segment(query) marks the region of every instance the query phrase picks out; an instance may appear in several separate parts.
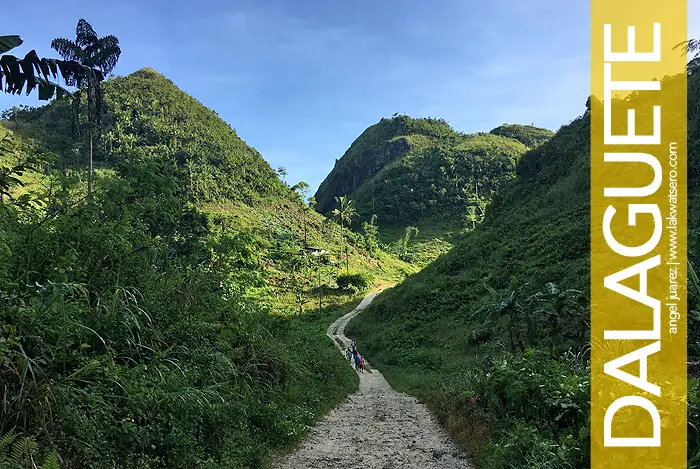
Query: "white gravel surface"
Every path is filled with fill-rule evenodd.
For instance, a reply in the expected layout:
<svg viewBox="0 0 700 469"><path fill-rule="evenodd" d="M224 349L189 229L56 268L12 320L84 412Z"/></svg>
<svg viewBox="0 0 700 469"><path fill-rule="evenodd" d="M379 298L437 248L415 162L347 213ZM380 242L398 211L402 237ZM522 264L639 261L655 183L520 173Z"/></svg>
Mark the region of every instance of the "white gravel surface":
<svg viewBox="0 0 700 469"><path fill-rule="evenodd" d="M293 453L282 459L275 467L282 469L297 469L301 468L318 469L344 468L351 469L472 469L473 467L463 453L459 451L449 439L425 406L415 398L395 391L378 371L367 364L368 371L358 374L360 378L359 390L353 394L313 428L304 443ZM346 323L369 305L378 292L373 292L366 296L355 310L340 318L329 327L328 333L343 354L351 341L344 334Z"/></svg>

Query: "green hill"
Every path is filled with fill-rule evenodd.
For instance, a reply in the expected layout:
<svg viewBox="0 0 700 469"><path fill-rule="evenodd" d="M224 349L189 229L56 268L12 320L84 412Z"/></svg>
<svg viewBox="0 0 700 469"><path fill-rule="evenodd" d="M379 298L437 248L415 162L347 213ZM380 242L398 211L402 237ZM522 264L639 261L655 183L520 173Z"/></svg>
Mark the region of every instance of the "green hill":
<svg viewBox="0 0 700 469"><path fill-rule="evenodd" d="M496 195L482 224L457 243L450 251L396 287L381 294L359 320L351 323L347 332L365 347L368 357L396 387L423 397L453 436L474 454L480 467L586 467L588 463L588 330L590 166L590 120L588 111L560 129L550 140L525 154L517 164L516 179ZM692 240L700 225L700 146L700 120L697 114L699 73L689 76L689 226ZM700 315L690 312L689 349L692 356L700 352ZM699 454L697 442L690 444L689 455ZM690 399L694 400L697 419L697 386Z"/></svg>
<svg viewBox="0 0 700 469"><path fill-rule="evenodd" d="M366 218L375 213L381 222L391 225L418 220L437 210L449 214L457 207L465 208L476 197L488 198L513 176L515 165L520 156L534 144L540 144L552 135L550 131L527 126L514 125L502 126L487 134L463 134L452 129L443 119L414 119L405 115L390 119L383 119L363 132L352 144L320 186L315 195L318 212L329 213L335 206L334 196L349 195L356 201L359 214Z"/></svg>
<svg viewBox="0 0 700 469"><path fill-rule="evenodd" d="M338 260L340 228L306 206L299 194L282 181L277 174L256 150L245 143L230 126L209 109L179 89L172 81L149 67L124 77L117 77L106 81L103 86L104 99L100 137L95 141L94 160L103 173L118 169L127 171L130 165L147 162L163 162L175 168L188 198L220 226L226 220L239 231L254 232L265 240L264 252L272 256L271 250L279 250L281 240L285 249L298 251L309 245L330 251L333 259ZM68 101L54 101L44 107L15 109L5 112L4 126L15 134L35 142L41 148L58 156L57 165L78 177L84 177L87 125L86 112L75 113ZM363 237L346 229L349 245L349 266L354 270L370 271L379 280L400 280L404 274L415 270L412 266L380 251L368 253ZM259 292L277 307L290 302L270 285L284 285L283 276L271 261L269 274L273 279Z"/></svg>
<svg viewBox="0 0 700 469"><path fill-rule="evenodd" d="M401 116L391 119L382 118L380 122L367 128L352 144L342 157L337 161L333 169L321 184L315 195L318 212L329 213L335 206L334 197L351 193L385 166L415 148L423 148L437 139L454 137L457 133L442 119L414 119L408 116Z"/></svg>
<svg viewBox="0 0 700 469"><path fill-rule="evenodd" d="M104 98L101 138L95 141L94 160L111 166L121 163L166 158L174 162L187 173L188 190L196 200L209 201L224 198L249 203L265 198L283 196L288 192L273 170L257 151L246 144L229 125L210 110L175 86L169 79L151 69L143 69L128 76L108 80L103 84ZM80 112L74 129L73 110L67 100L61 100L37 109L19 110L8 116L8 127L38 141L45 148L59 155L65 166L80 167L84 158L87 128L86 112Z"/></svg>
<svg viewBox="0 0 700 469"><path fill-rule="evenodd" d="M435 139L421 148L416 147L391 164L384 167L373 177L365 182L351 194L357 204L358 214L366 216L375 213L381 221L391 226L415 223L429 215L463 218L467 215L468 207L477 205L477 199L489 200L514 174L515 166L520 156L527 151L527 147L512 139L488 134L460 135L456 134L450 138Z"/></svg>
<svg viewBox="0 0 700 469"><path fill-rule="evenodd" d="M502 126L489 133L465 134L454 131L444 120L428 119L412 119L406 115L383 120L364 131L353 143L321 185L316 193L317 209L325 214L335 207L334 196L347 194L355 201L359 217L365 220L376 214L382 240L389 245L400 245L409 225L418 228L418 236L405 258L423 264L447 250L463 231L472 229L482 218L486 207L492 198L515 174L515 167L520 157L529 149L529 145L539 145L552 135L550 131L527 126L514 125ZM403 250L400 246L395 248L396 253Z"/></svg>

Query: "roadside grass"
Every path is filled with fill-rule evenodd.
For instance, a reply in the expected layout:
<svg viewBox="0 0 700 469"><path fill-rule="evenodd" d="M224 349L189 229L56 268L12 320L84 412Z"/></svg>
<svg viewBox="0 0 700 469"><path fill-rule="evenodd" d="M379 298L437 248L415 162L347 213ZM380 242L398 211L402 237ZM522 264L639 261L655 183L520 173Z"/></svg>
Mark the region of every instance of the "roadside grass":
<svg viewBox="0 0 700 469"><path fill-rule="evenodd" d="M372 363L396 390L416 396L425 403L451 437L472 459L479 469L491 469L508 467L549 468L583 467L588 459L587 429L588 381L589 372L584 362L531 349L522 355L514 354L507 349L507 337L500 333L479 344L472 343L469 333L479 325L469 321L466 313L441 313L441 304L452 299L435 297L428 300L433 306L430 318L396 314L396 301L401 301L405 312L407 305L416 300L413 296L399 298L398 293L405 290L398 286L398 290L380 295L371 307L348 325L346 335L354 338ZM423 284L414 287L436 292L436 284ZM487 375L484 364L487 356L493 360Z"/></svg>

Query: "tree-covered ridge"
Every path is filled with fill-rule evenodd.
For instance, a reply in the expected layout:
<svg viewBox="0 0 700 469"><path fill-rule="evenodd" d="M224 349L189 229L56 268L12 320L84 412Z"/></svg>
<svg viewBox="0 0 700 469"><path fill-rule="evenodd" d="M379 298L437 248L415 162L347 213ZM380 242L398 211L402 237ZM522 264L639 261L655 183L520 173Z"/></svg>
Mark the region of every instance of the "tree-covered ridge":
<svg viewBox="0 0 700 469"><path fill-rule="evenodd" d="M376 213L380 221L391 225L398 224L414 223L429 215L438 215L459 219L465 226L481 217L486 203L506 182L514 177L515 167L520 156L527 151L527 147L513 139L487 134L455 135L450 138L434 141L428 146L415 146L398 160L386 166L376 175L357 189L351 196L357 200L358 212L364 218Z"/></svg>
<svg viewBox="0 0 700 469"><path fill-rule="evenodd" d="M418 222L428 215L439 214L459 219L457 226L470 226L482 216L484 208L492 196L503 184L514 176L515 165L522 154L552 136L550 131L529 126L511 125L501 126L490 133L468 134L457 132L442 119L414 119L405 115L383 120L364 131L353 143L321 185L316 193L317 209L323 214L334 208L332 197L348 194L357 202L358 214L366 220L376 213L380 226Z"/></svg>
<svg viewBox="0 0 700 469"><path fill-rule="evenodd" d="M530 148L536 148L550 139L555 134L552 131L532 126L516 124L504 124L490 131L491 134L499 135L517 140Z"/></svg>
<svg viewBox="0 0 700 469"><path fill-rule="evenodd" d="M529 126L501 126L506 136L489 133L466 134L453 130L443 119L416 119L406 116L384 119L367 129L353 143L321 185L316 193L317 211L328 214L335 206L333 197L346 195L355 201L360 222L365 223L374 217L373 224L384 247L404 259L423 266L449 249L451 243L472 229L482 220L491 199L515 174L515 167L520 157L530 149L522 140L533 145L552 135L550 131Z"/></svg>
<svg viewBox="0 0 700 469"><path fill-rule="evenodd" d="M414 148L422 148L437 139L453 138L458 135L443 119L414 119L408 116L399 116L390 119L382 118L380 122L369 127L356 139L342 157L336 161L335 167L321 184L315 195L318 211L322 213L330 212L334 207L335 201L334 197L349 194L378 172L385 166Z"/></svg>
<svg viewBox="0 0 700 469"><path fill-rule="evenodd" d="M288 190L262 156L238 137L235 131L215 113L179 89L168 79L151 69L143 69L129 76L110 79L103 84L105 106L100 137L95 147L95 161L102 160L111 165L165 158L174 162L188 174L187 190L195 200L210 201L222 198L250 203L287 194ZM21 133L38 139L50 150L60 155L67 166L76 167L83 157L86 123L84 113L78 115L77 129L73 129L74 111L68 101L57 101L38 109L18 110L8 116L10 126Z"/></svg>
<svg viewBox="0 0 700 469"><path fill-rule="evenodd" d="M168 153L176 160L179 166L187 168L191 181L190 190L198 200L212 200L222 198L251 202L261 197L283 195L287 192L277 175L259 153L239 138L235 131L216 114L180 90L164 77L153 70L144 69L128 77L112 80L107 84L105 94L112 96L107 107L116 124L105 134L105 145L116 154L134 155L144 160L159 152Z"/></svg>

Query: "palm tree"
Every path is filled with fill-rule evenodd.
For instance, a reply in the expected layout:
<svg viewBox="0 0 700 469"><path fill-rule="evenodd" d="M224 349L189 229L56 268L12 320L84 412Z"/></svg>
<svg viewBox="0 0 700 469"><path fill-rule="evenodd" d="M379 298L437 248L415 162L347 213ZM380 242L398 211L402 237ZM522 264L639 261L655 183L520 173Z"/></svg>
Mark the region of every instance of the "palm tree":
<svg viewBox="0 0 700 469"><path fill-rule="evenodd" d="M700 39L695 38L684 41L676 45L673 49L681 49L684 55L688 58L688 62L687 67L689 72L692 73L700 69Z"/></svg>
<svg viewBox="0 0 700 469"><path fill-rule="evenodd" d="M68 81L69 85L81 87L85 84L87 92L88 131L89 137L88 160L88 193L92 193L93 161L93 101L95 105L95 109L99 123L102 99L100 83L104 76L113 70L119 59L121 51L117 37L110 35L99 38L91 25L83 19L79 19L76 29L76 41L63 38L55 38L50 45L66 60L73 60L87 67L99 69L103 74L99 75L91 72L71 77ZM80 94L76 93L78 102Z"/></svg>
<svg viewBox="0 0 700 469"><path fill-rule="evenodd" d="M356 216L357 212L354 206L354 201L347 198L347 196L334 197L335 198L337 206L332 213L333 217L339 221L341 227L340 234L340 260L342 263L342 256L344 240L343 228L346 221L348 226L351 224L352 218ZM346 272L349 272L349 252L346 258Z"/></svg>
<svg viewBox="0 0 700 469"><path fill-rule="evenodd" d="M49 100L55 96L59 98L66 96L71 96L71 92L52 80L61 77L67 84L71 77L88 72L87 67L72 61L62 61L53 59L41 58L37 55L36 50L32 50L21 59L12 55L0 55L0 91L12 94L30 93L37 89L39 100ZM17 35L0 36L0 54L4 54L9 51L18 47L23 44L23 40ZM93 70L94 74L101 75L100 70Z"/></svg>

